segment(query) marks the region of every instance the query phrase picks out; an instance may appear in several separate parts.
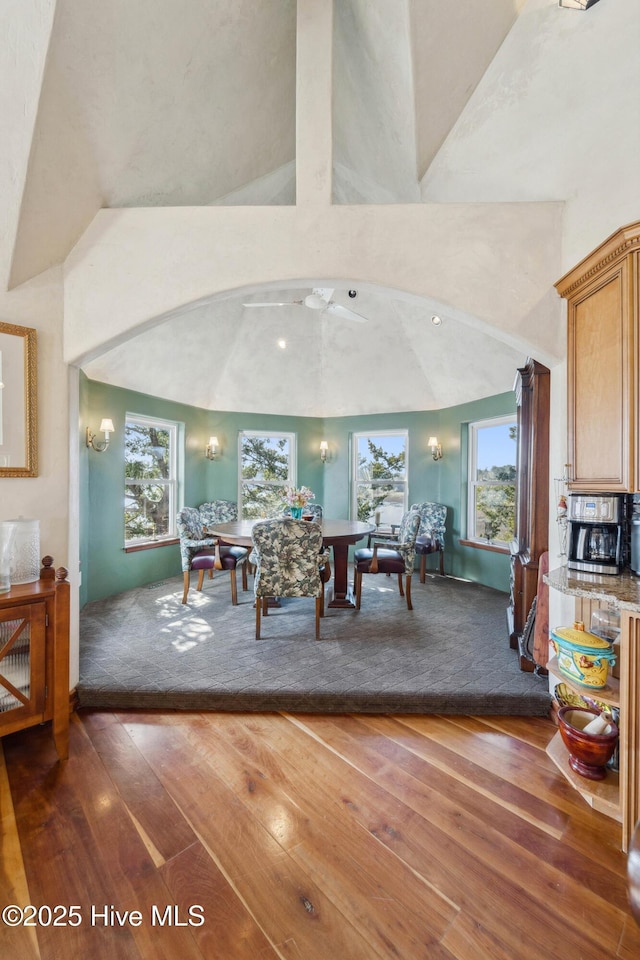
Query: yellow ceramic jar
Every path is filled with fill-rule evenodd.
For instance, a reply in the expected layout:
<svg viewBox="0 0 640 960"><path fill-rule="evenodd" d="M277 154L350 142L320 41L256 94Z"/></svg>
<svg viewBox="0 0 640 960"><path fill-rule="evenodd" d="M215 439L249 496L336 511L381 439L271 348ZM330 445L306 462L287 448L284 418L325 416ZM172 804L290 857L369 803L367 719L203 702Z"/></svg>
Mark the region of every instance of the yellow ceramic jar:
<svg viewBox="0 0 640 960"><path fill-rule="evenodd" d="M551 640L557 655L559 670L564 676L583 687L597 689L604 687L607 681L609 666L615 664L615 657L611 644L602 638L583 630L566 627L559 627L551 631Z"/></svg>

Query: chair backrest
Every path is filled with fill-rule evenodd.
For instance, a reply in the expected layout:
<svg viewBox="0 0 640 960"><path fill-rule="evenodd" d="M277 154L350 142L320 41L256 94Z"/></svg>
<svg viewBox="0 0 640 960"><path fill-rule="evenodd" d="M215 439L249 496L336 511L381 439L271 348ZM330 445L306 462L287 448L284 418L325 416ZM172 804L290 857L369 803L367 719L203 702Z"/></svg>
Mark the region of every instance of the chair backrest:
<svg viewBox="0 0 640 960"><path fill-rule="evenodd" d="M198 508L190 507L185 507L178 512L176 520L178 533L180 540L180 547L182 570L189 571L193 557L200 549L211 547L215 544L215 540L207 536L203 523L202 516Z"/></svg>
<svg viewBox="0 0 640 960"><path fill-rule="evenodd" d="M253 528L252 535L254 547L252 558L256 565L254 592L257 597L287 596L292 597L303 596L320 597L323 589L320 572L320 554L322 550L322 532L318 523L283 517L256 522Z"/></svg>
<svg viewBox="0 0 640 960"><path fill-rule="evenodd" d="M317 521L322 520L323 516L323 508L321 504L317 503L307 503L303 509L303 515L311 515L313 519ZM291 506L284 507L283 515L287 516L291 516Z"/></svg>
<svg viewBox="0 0 640 960"><path fill-rule="evenodd" d="M409 546L415 543L421 524L421 516L419 512L412 509L404 513L399 527L398 536L398 543Z"/></svg>
<svg viewBox="0 0 640 960"><path fill-rule="evenodd" d="M194 507L184 507L178 512L176 520L178 534L181 540L201 540L205 537L202 519L199 509Z"/></svg>
<svg viewBox="0 0 640 960"><path fill-rule="evenodd" d="M410 509L402 517L398 532L398 538L397 543L390 544L391 549L396 549L402 554L404 561L407 574L411 573L413 569L415 558L415 544L421 523L421 517L418 511Z"/></svg>
<svg viewBox="0 0 640 960"><path fill-rule="evenodd" d="M199 509L204 527L208 527L218 523L238 520L238 512L237 503L233 501L223 500L216 500L211 502L207 502L200 505Z"/></svg>
<svg viewBox="0 0 640 960"><path fill-rule="evenodd" d="M421 517L419 535L428 535L438 542L443 549L446 529L447 506L443 504L435 502L421 502L411 505L410 510L417 511Z"/></svg>

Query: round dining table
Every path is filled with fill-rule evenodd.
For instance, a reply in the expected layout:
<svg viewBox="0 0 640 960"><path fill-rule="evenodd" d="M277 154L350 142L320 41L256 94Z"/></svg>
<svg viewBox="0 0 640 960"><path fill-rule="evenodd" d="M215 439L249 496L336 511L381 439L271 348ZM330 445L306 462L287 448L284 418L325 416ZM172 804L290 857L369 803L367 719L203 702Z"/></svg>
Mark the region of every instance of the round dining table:
<svg viewBox="0 0 640 960"><path fill-rule="evenodd" d="M348 547L374 532L376 528L374 524L358 521L322 518L321 524L324 545L332 547L334 572L333 579L333 595L327 606L336 609L355 609L355 602L348 580ZM222 543L251 547L253 545L252 536L253 527L257 520L252 519L217 523L210 526L207 531L208 535L218 537Z"/></svg>

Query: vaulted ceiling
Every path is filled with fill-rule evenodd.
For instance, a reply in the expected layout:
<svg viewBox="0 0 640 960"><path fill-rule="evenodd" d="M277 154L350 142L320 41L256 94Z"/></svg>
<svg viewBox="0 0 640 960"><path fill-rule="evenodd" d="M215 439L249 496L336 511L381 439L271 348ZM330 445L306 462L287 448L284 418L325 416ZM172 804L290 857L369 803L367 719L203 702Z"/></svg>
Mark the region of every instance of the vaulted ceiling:
<svg viewBox="0 0 640 960"><path fill-rule="evenodd" d="M296 118L309 107L300 99L295 0L135 0L58 0L45 70L12 260L11 285L16 286L65 258L101 208L233 205L274 206L296 204ZM561 128L567 99L552 104L543 82L549 50L557 55L567 31L591 29L589 24L557 19L557 0L457 0L456 4L435 0L338 0L334 3L332 93L333 204L340 205L450 202L457 193L465 201L563 201L570 190L562 164L527 165L527 150L541 128ZM83 364L93 379L205 407L264 410L270 380L284 378L301 389L295 412L338 414L317 399L323 395L359 396L361 412L441 407L508 390L527 352L527 330L508 340L450 303L401 296L351 278L305 277L297 284L272 277L262 286L196 305ZM304 297L313 285L335 287L335 300L360 311L369 321L359 325L295 306L248 310L247 300L293 301ZM530 49L531 70L524 64L506 81L500 69L483 96L481 86L509 34L530 37L532 28L539 41ZM495 123L497 113L506 121L493 157L481 126ZM249 350L266 361L243 378L238 358ZM496 169L483 168L491 195L482 195L476 157L492 158ZM384 370L402 370L401 386L378 376ZM217 387L212 389L210 358L215 352ZM467 175L474 181L473 198L464 195ZM447 167L457 174L454 189L447 179ZM430 323L434 313L443 316L440 327ZM352 302L346 293L350 286L359 292ZM455 148L465 141L466 155Z"/></svg>

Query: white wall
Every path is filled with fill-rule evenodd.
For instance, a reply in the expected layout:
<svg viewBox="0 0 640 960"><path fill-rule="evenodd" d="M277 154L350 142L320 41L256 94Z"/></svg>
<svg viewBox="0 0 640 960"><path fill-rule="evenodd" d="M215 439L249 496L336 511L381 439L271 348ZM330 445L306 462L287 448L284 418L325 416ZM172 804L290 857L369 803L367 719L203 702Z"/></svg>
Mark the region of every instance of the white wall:
<svg viewBox="0 0 640 960"><path fill-rule="evenodd" d="M40 519L42 552L52 555L57 565L67 565L68 543L68 472L69 450L67 370L62 355L63 288L61 267L53 268L15 290L6 291L11 268L13 244L19 216L49 38L55 7L55 0L5 0L0 8L0 33L4 39L0 47L0 142L2 146L0 171L0 321L33 328L37 330L38 475L35 479L0 478L0 519L21 516Z"/></svg>
<svg viewBox="0 0 640 960"><path fill-rule="evenodd" d="M421 183L424 199L434 202L485 202L565 200L562 261L558 278L618 228L640 218L640 178L637 167L640 150L640 14L637 0L603 0L585 12L560 8L556 0L529 0Z"/></svg>

